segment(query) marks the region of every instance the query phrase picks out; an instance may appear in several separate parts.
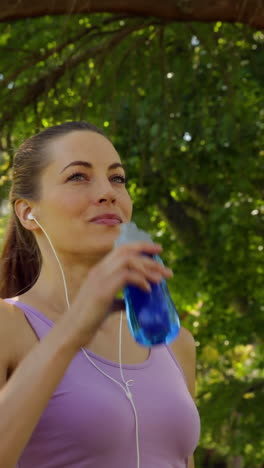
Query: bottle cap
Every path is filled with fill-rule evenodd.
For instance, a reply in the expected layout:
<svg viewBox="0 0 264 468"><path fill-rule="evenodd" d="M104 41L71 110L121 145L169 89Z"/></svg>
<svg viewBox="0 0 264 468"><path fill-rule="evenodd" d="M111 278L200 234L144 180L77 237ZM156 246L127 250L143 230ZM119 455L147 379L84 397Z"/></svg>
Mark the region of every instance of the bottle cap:
<svg viewBox="0 0 264 468"><path fill-rule="evenodd" d="M153 242L150 235L146 232L138 228L136 224L133 222L129 222L131 223L122 223L120 226L120 233L118 237L115 241L115 247L118 247L120 245L132 242L143 241L149 242L153 243Z"/></svg>

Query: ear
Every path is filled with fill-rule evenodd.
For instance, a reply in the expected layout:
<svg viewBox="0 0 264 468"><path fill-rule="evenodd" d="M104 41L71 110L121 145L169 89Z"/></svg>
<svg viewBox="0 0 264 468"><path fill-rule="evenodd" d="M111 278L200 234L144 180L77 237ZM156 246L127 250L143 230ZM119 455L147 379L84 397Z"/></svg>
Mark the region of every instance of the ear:
<svg viewBox="0 0 264 468"><path fill-rule="evenodd" d="M23 199L17 199L14 206L15 212L20 221L21 224L27 229L32 231L38 229L38 225L36 224L34 220L32 220L28 219L28 216L31 212L34 216L34 214L32 211L33 207L29 205L28 201L27 201Z"/></svg>

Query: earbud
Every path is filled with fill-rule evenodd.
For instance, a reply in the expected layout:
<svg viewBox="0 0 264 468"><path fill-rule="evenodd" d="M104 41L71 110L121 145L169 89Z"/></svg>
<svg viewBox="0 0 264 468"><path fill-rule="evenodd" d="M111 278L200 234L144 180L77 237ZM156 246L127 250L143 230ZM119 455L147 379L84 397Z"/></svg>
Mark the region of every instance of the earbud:
<svg viewBox="0 0 264 468"><path fill-rule="evenodd" d="M34 220L34 217L31 212L30 212L27 217L28 220Z"/></svg>

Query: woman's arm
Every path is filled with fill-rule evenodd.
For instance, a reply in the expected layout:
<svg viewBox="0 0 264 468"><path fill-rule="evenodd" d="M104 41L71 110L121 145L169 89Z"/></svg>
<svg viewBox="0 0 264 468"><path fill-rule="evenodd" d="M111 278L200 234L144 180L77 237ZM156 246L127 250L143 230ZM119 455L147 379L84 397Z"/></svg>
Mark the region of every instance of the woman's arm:
<svg viewBox="0 0 264 468"><path fill-rule="evenodd" d="M7 375L5 361L6 350L10 345L7 340L14 343L13 333L7 333L6 337L0 342L0 387L0 416L0 467L13 468L20 456L39 420L44 409L77 351L76 343L72 341L72 322L65 317L60 324L56 325L41 341L37 343L21 362L6 383ZM0 317L5 314L0 313Z"/></svg>
<svg viewBox="0 0 264 468"><path fill-rule="evenodd" d="M181 326L179 337L175 341L171 343L170 347L174 353L176 358L179 362L183 370L184 374L186 378L188 388L191 395L195 401L195 391L196 369L196 347L194 339L192 335L188 330ZM194 458L193 456L189 458L188 468L195 468Z"/></svg>

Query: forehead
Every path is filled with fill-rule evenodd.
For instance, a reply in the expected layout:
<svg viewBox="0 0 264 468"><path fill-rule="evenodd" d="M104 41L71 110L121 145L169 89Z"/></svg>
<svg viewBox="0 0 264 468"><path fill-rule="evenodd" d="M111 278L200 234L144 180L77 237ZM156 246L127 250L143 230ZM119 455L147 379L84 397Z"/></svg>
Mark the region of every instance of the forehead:
<svg viewBox="0 0 264 468"><path fill-rule="evenodd" d="M83 131L73 131L63 136L56 138L49 143L46 149L51 159L51 165L62 169L65 166L75 160L81 160L89 162L96 168L98 166L108 166L114 162L120 162L120 158L112 143L106 138L104 136L91 131L81 130Z"/></svg>

